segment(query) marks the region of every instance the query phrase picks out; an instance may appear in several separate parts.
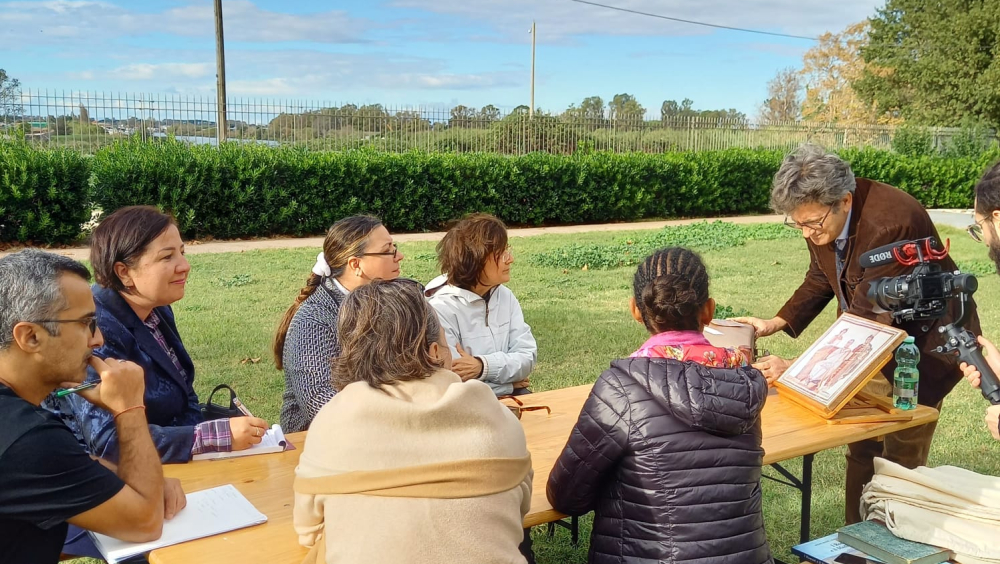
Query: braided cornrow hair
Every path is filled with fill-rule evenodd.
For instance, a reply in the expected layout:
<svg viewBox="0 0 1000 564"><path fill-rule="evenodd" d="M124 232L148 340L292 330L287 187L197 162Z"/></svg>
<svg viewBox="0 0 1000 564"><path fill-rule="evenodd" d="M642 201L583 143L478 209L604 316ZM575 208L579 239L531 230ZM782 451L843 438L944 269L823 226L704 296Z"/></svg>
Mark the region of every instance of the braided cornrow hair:
<svg viewBox="0 0 1000 564"><path fill-rule="evenodd" d="M641 313L644 324L652 335L668 331L699 330L699 313L709 298L709 280L707 270L699 255L688 249L680 247L672 247L655 251L640 264L634 277L633 288L635 301Z"/></svg>

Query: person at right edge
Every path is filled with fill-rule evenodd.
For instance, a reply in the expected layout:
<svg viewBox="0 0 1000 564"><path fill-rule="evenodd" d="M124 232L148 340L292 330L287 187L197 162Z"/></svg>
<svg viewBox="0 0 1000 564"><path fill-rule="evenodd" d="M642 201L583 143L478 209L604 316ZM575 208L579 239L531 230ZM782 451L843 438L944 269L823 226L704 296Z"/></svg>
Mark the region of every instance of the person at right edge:
<svg viewBox="0 0 1000 564"><path fill-rule="evenodd" d="M945 340L937 329L957 319L959 303L953 299L946 315L940 319L896 324L890 313L877 313L867 294L870 282L881 277L908 274L913 268L896 263L864 269L858 259L866 252L891 243L931 237L941 240L927 212L915 198L897 188L872 180L855 177L848 163L814 145L805 145L786 157L772 183L771 206L775 211L786 215L786 225L801 230L810 254L810 263L803 282L775 316L767 320L749 317L735 319L754 326L759 338L783 331L796 339L817 318L831 300L837 300L837 316L847 313L903 329L914 338L920 350L918 403L940 410L944 398L963 377L957 357L934 352ZM848 524L860 521L860 498L864 487L874 476L874 457L882 457L909 468L925 465L936 426L935 422L886 435L881 443L873 439L848 444L845 501L845 519ZM792 361L767 355L754 364L772 384ZM886 380L874 379L867 390L877 394L890 395L896 361L891 359L881 371ZM980 325L974 302L970 301L966 329L980 335ZM956 264L949 256L938 262L944 271L957 270Z"/></svg>
<svg viewBox="0 0 1000 564"><path fill-rule="evenodd" d="M975 186L974 223L968 227L967 231L974 240L987 245L989 258L994 262L998 274L1000 274L1000 234L997 229L1000 224L1000 161L988 169ZM986 361L995 374L1000 374L1000 352L995 345L981 335L978 340L983 349ZM1000 440L1000 405L991 405L986 409L985 421L988 429L996 440ZM961 367L968 381L976 388L980 387L981 375L978 369L974 366L962 362Z"/></svg>

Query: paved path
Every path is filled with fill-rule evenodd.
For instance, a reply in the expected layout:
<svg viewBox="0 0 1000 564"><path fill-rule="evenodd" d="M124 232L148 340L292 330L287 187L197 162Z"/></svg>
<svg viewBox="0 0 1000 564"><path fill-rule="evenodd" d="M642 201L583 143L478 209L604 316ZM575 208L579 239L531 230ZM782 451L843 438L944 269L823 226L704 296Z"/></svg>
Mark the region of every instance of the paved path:
<svg viewBox="0 0 1000 564"><path fill-rule="evenodd" d="M260 250L310 247L318 249L322 247L323 237L310 237L306 238L281 238L269 239L201 242L187 241L186 249L188 254L239 252L250 250ZM513 228L508 230L510 237L527 237L548 234L565 234L589 232L611 232L660 229L669 225L683 225L702 221L706 219L688 219L684 220L652 221L608 224L563 226L532 228ZM722 218L713 218L708 221L720 219L728 222L746 224L779 222L784 218L773 215L763 215ZM444 237L444 232L394 234L393 238L398 242L436 241ZM85 247L74 248L52 249L53 252L80 260L86 260L90 251ZM1 257L15 250L0 253Z"/></svg>
<svg viewBox="0 0 1000 564"><path fill-rule="evenodd" d="M288 249L289 248L322 248L323 237L310 237L306 238L285 238L202 242L188 241L187 252L192 254L238 252L249 250ZM683 220L653 221L591 225L560 226L535 228L516 228L508 230L510 237L528 237L547 234L567 234L589 232L616 232L660 229L666 226L689 224L707 220L705 219L687 219ZM964 228L972 222L972 210L928 210L934 223ZM710 222L719 219L729 222L743 224L780 222L784 217L777 215L760 215L706 219ZM444 236L443 232L394 234L394 239L400 242L437 241ZM53 252L81 260L88 259L89 251L84 247L74 248L54 249ZM0 253L1 257L12 251Z"/></svg>
<svg viewBox="0 0 1000 564"><path fill-rule="evenodd" d="M940 225L947 225L962 229L966 228L974 221L973 216L973 210L929 210L929 214L933 222Z"/></svg>

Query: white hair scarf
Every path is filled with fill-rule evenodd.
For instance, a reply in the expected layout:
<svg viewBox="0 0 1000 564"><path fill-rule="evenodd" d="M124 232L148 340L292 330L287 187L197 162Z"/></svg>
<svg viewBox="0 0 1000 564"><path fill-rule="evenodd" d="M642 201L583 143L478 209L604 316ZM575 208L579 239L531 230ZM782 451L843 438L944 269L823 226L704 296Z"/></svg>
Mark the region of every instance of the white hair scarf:
<svg viewBox="0 0 1000 564"><path fill-rule="evenodd" d="M319 252L316 263L312 269L312 273L322 277L328 277L332 275L332 271L325 257L323 252Z"/></svg>

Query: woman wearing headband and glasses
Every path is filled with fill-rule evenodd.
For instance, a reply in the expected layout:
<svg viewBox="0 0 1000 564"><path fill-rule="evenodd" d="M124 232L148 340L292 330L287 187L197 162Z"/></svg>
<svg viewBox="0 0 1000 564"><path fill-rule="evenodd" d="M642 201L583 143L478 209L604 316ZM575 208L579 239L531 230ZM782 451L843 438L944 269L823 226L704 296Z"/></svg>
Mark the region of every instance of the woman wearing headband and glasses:
<svg viewBox="0 0 1000 564"><path fill-rule="evenodd" d="M286 375L280 421L284 433L306 430L317 413L336 393L331 383L331 360L340 354L341 349L336 330L341 303L350 292L376 279L390 280L398 277L404 255L399 252L388 231L379 219L369 216L350 216L336 222L329 230L311 273L296 299L283 316L274 339L273 351L276 367Z"/></svg>

